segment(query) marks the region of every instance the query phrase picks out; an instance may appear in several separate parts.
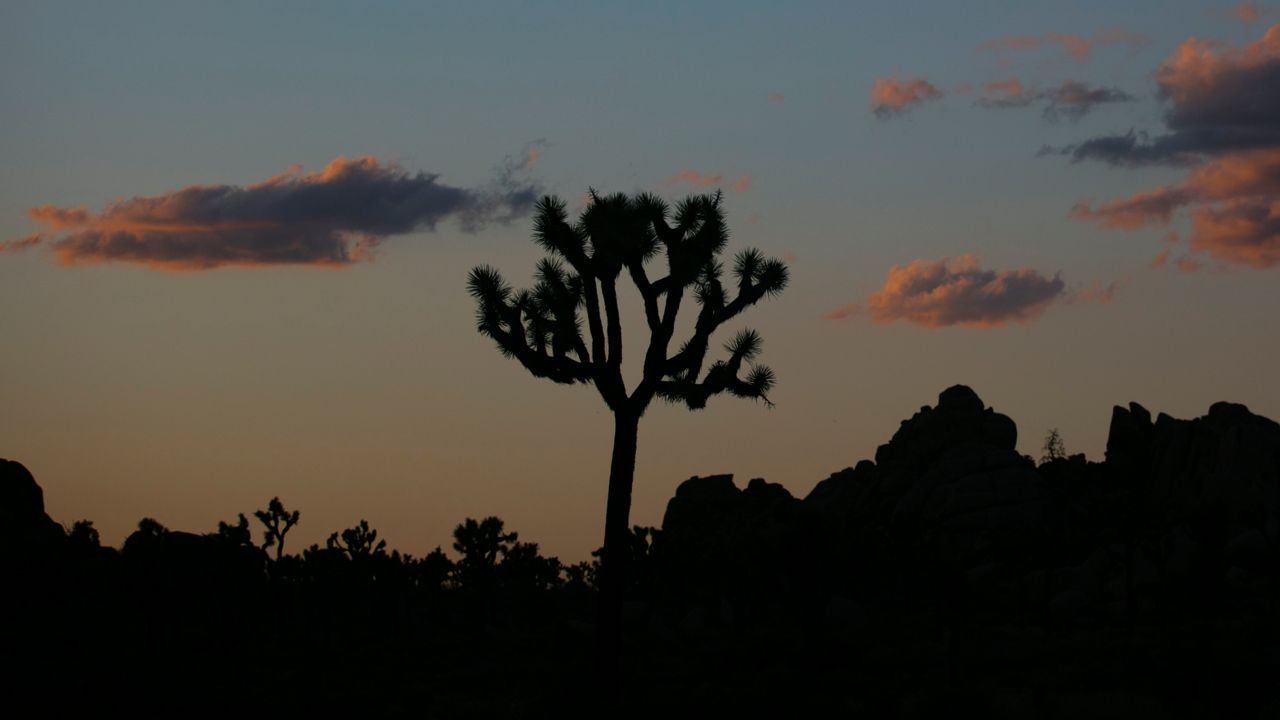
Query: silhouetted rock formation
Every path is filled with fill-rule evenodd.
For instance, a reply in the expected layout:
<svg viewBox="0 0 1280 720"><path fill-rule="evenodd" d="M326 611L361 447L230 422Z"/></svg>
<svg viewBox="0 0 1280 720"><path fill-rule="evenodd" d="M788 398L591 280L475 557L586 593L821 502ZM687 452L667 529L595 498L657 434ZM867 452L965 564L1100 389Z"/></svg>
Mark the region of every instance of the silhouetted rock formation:
<svg viewBox="0 0 1280 720"><path fill-rule="evenodd" d="M1139 479L1144 500L1177 513L1195 512L1207 506L1219 507L1232 522L1252 522L1266 517L1273 524L1280 515L1280 424L1253 414L1243 405L1221 402L1213 404L1205 417L1183 421L1161 413L1152 424L1149 412L1135 403L1128 408L1114 408L1107 448L1107 461L1123 473ZM1271 523L1267 530L1274 537L1279 529Z"/></svg>
<svg viewBox="0 0 1280 720"><path fill-rule="evenodd" d="M50 551L62 541L64 534L62 528L47 515L44 508L43 491L25 466L15 461L0 459L0 542L1 552L25 553Z"/></svg>
<svg viewBox="0 0 1280 720"><path fill-rule="evenodd" d="M907 420L875 456L822 481L801 501L756 479L740 491L729 476L695 477L683 483L668 506L657 555L666 597L678 616L735 623L764 609L785 609L778 619L799 618L825 635L871 646L904 642L925 627L951 637L974 636L961 651L952 644L931 651L951 658L976 652L968 661L990 673L1014 657L1054 668L1023 682L1049 687L1062 672L1084 686L1140 688L1148 699L1199 693L1187 707L1157 703L1163 713L1234 707L1256 710L1263 668L1280 669L1280 506L1280 426L1238 405L1215 403L1206 416L1189 421L1151 415L1137 404L1114 410L1105 463L1091 463L1078 455L1037 465L1015 451L1017 432L1012 420L986 407L971 389L956 385ZM1105 669L1110 656L1137 653L1178 658L1120 673ZM1200 676L1194 691L1181 685L1187 674ZM926 667L907 664L899 673L926 672ZM1068 633L1053 642L1046 632Z"/></svg>

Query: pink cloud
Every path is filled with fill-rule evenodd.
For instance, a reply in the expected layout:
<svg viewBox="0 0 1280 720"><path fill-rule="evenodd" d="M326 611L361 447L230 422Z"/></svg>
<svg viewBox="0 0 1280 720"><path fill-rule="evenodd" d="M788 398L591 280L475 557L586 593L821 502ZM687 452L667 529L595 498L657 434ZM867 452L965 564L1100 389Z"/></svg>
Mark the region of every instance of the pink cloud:
<svg viewBox="0 0 1280 720"><path fill-rule="evenodd" d="M688 169L684 169L667 178L665 184L677 184L682 183L689 184L701 187L706 187L718 185L722 182L723 176L720 174L705 174L698 171Z"/></svg>
<svg viewBox="0 0 1280 720"><path fill-rule="evenodd" d="M1154 269L1161 269L1166 267L1171 248L1166 247L1159 251L1153 258L1151 262L1151 267Z"/></svg>
<svg viewBox="0 0 1280 720"><path fill-rule="evenodd" d="M1030 269L1000 271L984 270L975 255L964 255L936 260L917 259L905 266L892 266L882 287L867 296L864 309L874 323L887 323L902 320L924 327L937 328L957 325L986 328L1003 326L1011 322L1027 322L1038 318L1050 304L1064 295L1065 285L1059 276L1049 277ZM824 319L843 319L863 310L854 305L845 305L824 315Z"/></svg>
<svg viewBox="0 0 1280 720"><path fill-rule="evenodd" d="M51 243L55 260L64 266L124 261L162 270L202 270L225 266L310 265L339 267L370 258L387 236L432 229L446 218L456 218L465 230L474 230L491 221L504 222L530 212L539 193L535 184L517 177L535 158L531 156L509 162L490 185L472 190L439 183L435 174L411 173L394 164L383 164L373 157L337 158L320 171L304 174L298 166L248 186L194 185L168 193L117 200L98 213L46 204L28 210L28 216L54 231L68 231Z"/></svg>
<svg viewBox="0 0 1280 720"><path fill-rule="evenodd" d="M1023 86L1018 79L1009 79L989 82L983 85L983 97L988 99L997 100L1015 98L1020 98L1023 94Z"/></svg>
<svg viewBox="0 0 1280 720"><path fill-rule="evenodd" d="M775 104L781 104L785 102L785 96L781 93L771 93L767 98L768 101Z"/></svg>
<svg viewBox="0 0 1280 720"><path fill-rule="evenodd" d="M25 250L40 244L46 237L46 233L34 233L22 238L5 241L0 241L0 253L13 252L17 252Z"/></svg>
<svg viewBox="0 0 1280 720"><path fill-rule="evenodd" d="M1233 199L1220 204L1196 208L1191 213L1193 229L1188 239L1191 252L1204 252L1224 262L1249 266L1259 270L1280 265L1280 196L1269 199Z"/></svg>
<svg viewBox="0 0 1280 720"><path fill-rule="evenodd" d="M884 118L903 113L924 102L941 98L943 93L932 84L923 79L900 80L895 76L877 79L873 86L871 94L871 111L879 117Z"/></svg>
<svg viewBox="0 0 1280 720"><path fill-rule="evenodd" d="M1168 224L1179 210L1188 208L1192 226L1188 239L1191 252L1206 253L1222 261L1261 269L1280 265L1280 148L1265 148L1228 154L1195 167L1182 182L1139 193L1095 207L1082 203L1073 208L1071 216L1121 230L1137 230L1152 225Z"/></svg>
<svg viewBox="0 0 1280 720"><path fill-rule="evenodd" d="M85 225L89 218L89 212L84 207L72 208L64 208L55 206L51 204L44 204L27 210L28 217L37 222L48 226L53 229L61 229Z"/></svg>
<svg viewBox="0 0 1280 720"><path fill-rule="evenodd" d="M1120 45L1136 47L1146 43L1146 37L1121 30L1115 29L1096 33L1090 38L1059 32L1048 32L1038 35L1007 36L986 41L980 45L979 49L1003 53L1033 50L1052 45L1056 45L1062 48L1075 60L1086 60L1095 49Z"/></svg>

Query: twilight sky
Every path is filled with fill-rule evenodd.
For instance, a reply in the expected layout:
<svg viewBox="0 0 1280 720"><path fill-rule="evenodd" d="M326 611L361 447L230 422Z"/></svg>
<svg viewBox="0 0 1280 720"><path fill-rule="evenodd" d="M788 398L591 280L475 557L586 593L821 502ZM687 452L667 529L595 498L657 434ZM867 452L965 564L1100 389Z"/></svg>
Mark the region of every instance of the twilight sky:
<svg viewBox="0 0 1280 720"><path fill-rule="evenodd" d="M780 482L800 496L828 474L872 455L904 419L950 384L965 383L1019 424L1021 451L1037 456L1045 431L1058 426L1069 450L1101 460L1111 405L1132 400L1179 417L1197 416L1222 399L1280 418L1280 284L1280 5L1161 2L884 3L643 3L116 3L4 2L0 15L0 456L23 461L44 487L49 514L65 523L88 517L116 545L146 515L174 528L203 532L278 495L303 515L291 551L367 517L393 547L419 555L442 543L462 518L496 515L551 554L578 561L601 542L612 424L594 388L537 381L476 333L466 271L489 262L523 285L541 254L530 240L530 203L548 192L581 209L587 187L670 196L723 188L734 250L752 246L789 260L793 284L722 332L756 327L779 380L773 409L722 396L698 414L655 403L642 422L632 522L657 525L676 484L691 475L726 472ZM628 348L640 347L642 322L631 322Z"/></svg>

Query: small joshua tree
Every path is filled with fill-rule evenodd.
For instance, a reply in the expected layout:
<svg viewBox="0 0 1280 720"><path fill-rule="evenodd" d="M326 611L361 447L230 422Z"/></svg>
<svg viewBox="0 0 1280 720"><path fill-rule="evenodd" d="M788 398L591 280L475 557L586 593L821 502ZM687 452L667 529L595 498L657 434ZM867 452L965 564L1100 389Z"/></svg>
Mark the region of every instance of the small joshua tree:
<svg viewBox="0 0 1280 720"><path fill-rule="evenodd" d="M341 531L332 533L326 541L326 548L342 551L352 560L360 560L384 553L386 545L385 540L378 540L378 532L370 528L367 520L361 519L357 526Z"/></svg>
<svg viewBox="0 0 1280 720"><path fill-rule="evenodd" d="M1065 445L1057 428L1053 428L1047 433L1043 447L1043 454L1041 458L1041 463L1045 463L1064 458L1066 457Z"/></svg>
<svg viewBox="0 0 1280 720"><path fill-rule="evenodd" d="M276 546L276 560L279 561L283 555L283 548L285 536L290 529L298 523L301 514L297 511L287 512L278 497L274 497L269 504L267 510L255 511L254 515L264 526L264 549Z"/></svg>
<svg viewBox="0 0 1280 720"><path fill-rule="evenodd" d="M731 281L723 282L724 268L719 257L728 240L721 194L690 196L673 207L652 194L599 196L593 189L588 206L571 225L563 200L546 196L537 205L534 239L549 255L537 264L534 288L516 292L492 266L475 267L468 277L468 290L477 303L477 330L495 341L500 352L519 361L532 375L565 384L592 383L615 418L615 432L609 480L600 583L599 648L602 666L616 666L630 531L629 520L639 420L654 397L699 410L712 396L724 393L769 402L767 395L774 383L774 373L767 367L749 364L760 352L761 338L754 330L742 330L725 347L727 358L707 364L712 333L760 300L783 291L788 281L788 270L782 261L765 257L757 250L743 250L734 258ZM622 376L623 340L617 284L625 271L641 296L649 335L640 380L629 390ZM673 352L677 315L689 296L699 306L692 335ZM665 275L652 280L646 264L661 254L665 256ZM586 312L585 330L579 312Z"/></svg>

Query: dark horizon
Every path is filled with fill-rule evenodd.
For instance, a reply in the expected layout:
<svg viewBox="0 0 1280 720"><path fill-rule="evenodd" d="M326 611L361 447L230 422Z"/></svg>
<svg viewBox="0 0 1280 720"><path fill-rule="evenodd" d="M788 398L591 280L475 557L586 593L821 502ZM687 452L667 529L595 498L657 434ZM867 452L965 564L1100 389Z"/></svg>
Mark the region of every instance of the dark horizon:
<svg viewBox="0 0 1280 720"><path fill-rule="evenodd" d="M661 526L630 533L617 679L604 672L590 629L602 606L600 563L562 564L499 518L469 519L455 526L453 547L413 558L392 549L366 521L332 534L324 546L279 548L300 516L286 501L197 535L144 519L119 552L100 546L91 525L60 526L43 513L39 486L18 462L0 462L0 563L19 591L6 596L4 640L17 671L14 698L36 693L52 713L157 708L181 701L190 717L218 716L246 708L400 717L424 711L443 717L547 717L599 712L634 718L665 710L833 713L853 707L882 716L935 717L940 713L979 712L988 717L1268 717L1275 709L1280 568L1280 425L1232 403L1216 403L1203 418L1154 417L1138 404L1113 408L1106 462L1090 463L1047 438L1039 462L1014 451L1016 425L963 386L953 386L906 421L872 459L835 473L802 499L758 478L739 486L727 475L689 478L670 500ZM78 659L108 649L123 660L105 665Z"/></svg>

